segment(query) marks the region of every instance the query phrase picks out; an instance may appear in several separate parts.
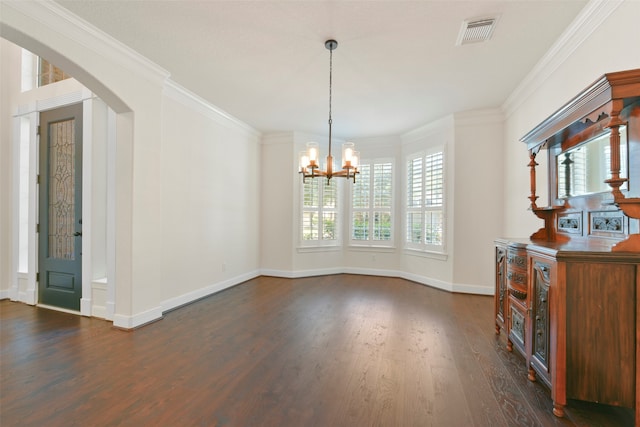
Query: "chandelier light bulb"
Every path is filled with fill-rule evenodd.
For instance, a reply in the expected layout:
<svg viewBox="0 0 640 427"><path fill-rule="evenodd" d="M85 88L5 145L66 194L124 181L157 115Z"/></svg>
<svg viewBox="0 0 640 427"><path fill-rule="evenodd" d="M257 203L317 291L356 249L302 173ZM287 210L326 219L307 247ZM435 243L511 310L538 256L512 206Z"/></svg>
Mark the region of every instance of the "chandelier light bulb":
<svg viewBox="0 0 640 427"><path fill-rule="evenodd" d="M360 153L359 151L354 151L352 156L351 163L352 168L356 169L359 167L359 163Z"/></svg>
<svg viewBox="0 0 640 427"><path fill-rule="evenodd" d="M350 142L349 142L342 144L343 154L342 152L343 163L342 168L345 169L351 168L352 166L354 150L354 144Z"/></svg>
<svg viewBox="0 0 640 427"><path fill-rule="evenodd" d="M307 166L317 166L318 164L318 152L319 154L318 144L314 142L311 142L307 143L307 153L309 161L309 165Z"/></svg>
<svg viewBox="0 0 640 427"><path fill-rule="evenodd" d="M309 157L307 153L307 151L304 151L300 153L299 158L299 172L304 172L308 168L310 164Z"/></svg>

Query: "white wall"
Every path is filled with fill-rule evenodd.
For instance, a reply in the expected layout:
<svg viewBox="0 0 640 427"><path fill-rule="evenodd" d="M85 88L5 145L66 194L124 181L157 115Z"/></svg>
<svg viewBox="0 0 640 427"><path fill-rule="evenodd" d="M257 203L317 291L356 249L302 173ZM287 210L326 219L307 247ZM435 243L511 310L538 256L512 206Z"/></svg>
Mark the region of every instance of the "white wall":
<svg viewBox="0 0 640 427"><path fill-rule="evenodd" d="M163 311L258 275L260 247L260 216L259 179L260 163L259 134L246 126L223 119L217 111L207 109L204 103L193 103L194 96L176 87L168 86L163 102L163 117L168 118L162 122L162 144L161 173L158 180L162 190L161 267L161 279Z"/></svg>
<svg viewBox="0 0 640 427"><path fill-rule="evenodd" d="M2 2L1 7L0 35L55 63L100 96L116 113L115 162L117 172L115 182L115 306L114 325L131 328L161 317L162 311L257 274L259 258L259 135L253 129L202 103L199 99L171 85L166 72L55 5L35 2ZM6 224L5 213L14 211L11 192L2 192L2 231L9 229L8 239L2 239L2 276L11 276L5 272L6 252L11 252L13 231ZM250 173L238 174L238 167L227 160L234 150L238 151ZM190 192L199 200L192 210L176 211L175 207L188 202ZM185 148L193 163L172 159L180 150L176 147ZM3 173L12 174L12 162L2 157ZM171 177L179 181L188 176L191 188L173 184ZM211 142L199 154L195 148L205 139ZM11 139L3 125L2 143L4 147ZM10 108L2 110L3 124L7 122ZM198 265L208 264L209 269L191 269L197 260ZM178 232L189 228L187 238ZM176 273L176 268L183 271L182 277ZM194 234L199 232L207 233L202 237Z"/></svg>
<svg viewBox="0 0 640 427"><path fill-rule="evenodd" d="M343 211L341 228L342 244L336 248L300 248L299 234L301 177L296 173L297 154L304 149L306 142L313 140L320 144L322 157L327 155L326 137L295 132L265 136L263 140L262 163L262 238L261 271L265 274L288 277L294 277L345 272L350 273L403 277L422 283L451 291L491 294L493 287L493 239L499 234L502 217L502 148L503 114L498 110L483 110L452 115L400 136L386 136L353 140L363 159L390 158L394 160L394 243L387 248L349 246L349 208L351 184L341 178ZM444 147L446 166L446 238L444 254L427 254L404 250L404 196L406 168L405 155L434 147ZM339 162L341 141L334 141L334 155Z"/></svg>
<svg viewBox="0 0 640 427"><path fill-rule="evenodd" d="M14 200L12 195L14 168L14 154L12 140L12 133L13 123L10 113L12 99L20 89L20 81L12 77L10 72L12 64L20 60L20 51L12 49L12 44L0 38L0 180L0 298L9 298L9 289L15 279L13 270L13 245L18 244L17 237L13 231L13 211L19 201L18 198Z"/></svg>
<svg viewBox="0 0 640 427"><path fill-rule="evenodd" d="M500 234L503 221L503 202L502 183L504 179L502 146L504 119L503 114L497 109L484 110L455 114L455 148L449 151L453 157L455 190L453 196L453 204L455 208L452 231L454 244L453 261L453 278L454 288L460 291L483 293L478 287L491 288L494 282L494 239Z"/></svg>
<svg viewBox="0 0 640 427"><path fill-rule="evenodd" d="M523 84L506 103L507 119L505 125L504 192L505 208L504 225L501 235L508 237L527 237L544 224L527 211L529 190L528 151L519 139L605 73L640 68L640 26L638 22L640 15L640 1L628 0L622 2L592 2L576 20L584 20L586 24L565 33ZM546 152L541 152L538 159L537 188L540 195L538 206L546 206L548 202L546 174Z"/></svg>
<svg viewBox="0 0 640 427"><path fill-rule="evenodd" d="M293 208L294 204L293 199L297 181L291 177L296 177L294 146L294 135L292 131L287 133L265 135L262 140L260 168L260 198L261 212L260 235L260 264L262 271L266 274L281 274L293 271L293 260L296 237L294 231L297 218Z"/></svg>

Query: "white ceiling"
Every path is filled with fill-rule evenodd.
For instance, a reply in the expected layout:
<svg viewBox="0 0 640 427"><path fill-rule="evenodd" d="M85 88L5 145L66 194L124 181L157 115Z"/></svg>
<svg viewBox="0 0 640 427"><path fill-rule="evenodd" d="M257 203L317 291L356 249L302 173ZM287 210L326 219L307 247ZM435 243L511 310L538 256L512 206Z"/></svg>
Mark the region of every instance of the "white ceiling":
<svg viewBox="0 0 640 427"><path fill-rule="evenodd" d="M455 112L500 106L586 5L587 0L467 1L184 1L56 0L61 5L170 72L172 80L262 132L295 131L327 134L329 52L324 46L325 39L334 38L340 43L333 55L333 129L336 136L342 138L394 135L403 133ZM464 19L500 16L492 37L488 42L454 46Z"/></svg>

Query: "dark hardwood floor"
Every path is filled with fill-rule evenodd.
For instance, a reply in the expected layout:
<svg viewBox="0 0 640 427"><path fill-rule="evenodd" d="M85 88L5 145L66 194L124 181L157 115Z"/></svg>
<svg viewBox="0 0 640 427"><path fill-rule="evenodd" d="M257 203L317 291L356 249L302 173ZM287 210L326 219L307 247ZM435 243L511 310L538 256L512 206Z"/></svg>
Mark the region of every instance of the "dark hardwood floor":
<svg viewBox="0 0 640 427"><path fill-rule="evenodd" d="M166 314L164 319L128 333L114 328L111 323L5 301L1 301L0 398L0 426L20 426L406 426L617 426L634 425L630 410L570 401L567 419L554 418L549 393L541 384L528 382L522 357L506 351L505 337L495 335L492 297L448 293L401 279L345 275L290 280L263 276Z"/></svg>

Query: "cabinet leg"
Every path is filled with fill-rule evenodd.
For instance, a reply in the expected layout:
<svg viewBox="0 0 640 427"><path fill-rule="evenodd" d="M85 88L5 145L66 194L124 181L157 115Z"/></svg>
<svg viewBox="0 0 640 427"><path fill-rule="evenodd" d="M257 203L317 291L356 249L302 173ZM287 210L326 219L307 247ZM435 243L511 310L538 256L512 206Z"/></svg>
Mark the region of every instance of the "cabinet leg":
<svg viewBox="0 0 640 427"><path fill-rule="evenodd" d="M560 418L564 417L565 414L564 409L564 405L557 404L555 401L553 404L553 413L556 417L560 417Z"/></svg>
<svg viewBox="0 0 640 427"><path fill-rule="evenodd" d="M530 381L535 382L536 380L536 374L533 368L529 367L528 371L528 375L527 377ZM555 408L554 411L555 413Z"/></svg>
<svg viewBox="0 0 640 427"><path fill-rule="evenodd" d="M507 342L507 350L510 352L514 351L513 350L513 345L510 339L508 339Z"/></svg>

